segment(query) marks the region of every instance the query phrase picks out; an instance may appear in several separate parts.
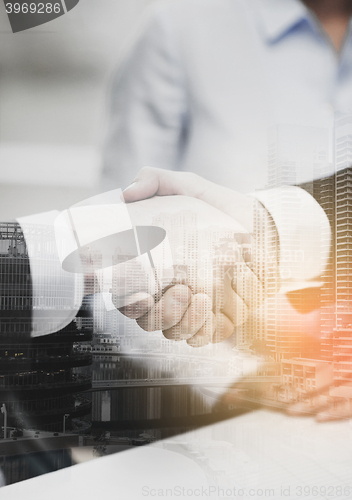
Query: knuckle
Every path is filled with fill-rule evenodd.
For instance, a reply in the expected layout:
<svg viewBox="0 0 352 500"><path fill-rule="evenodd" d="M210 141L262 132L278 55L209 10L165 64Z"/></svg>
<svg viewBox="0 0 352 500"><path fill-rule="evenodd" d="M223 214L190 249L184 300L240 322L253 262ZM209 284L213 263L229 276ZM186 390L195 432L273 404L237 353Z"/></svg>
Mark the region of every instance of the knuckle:
<svg viewBox="0 0 352 500"><path fill-rule="evenodd" d="M235 326L229 319L227 316L220 312L216 313L216 328L213 332L211 342L213 343L217 343L221 342L225 340L233 334Z"/></svg>
<svg viewBox="0 0 352 500"><path fill-rule="evenodd" d="M204 311L210 311L212 308L212 301L210 297L206 294L202 293L199 293L194 296L193 301L196 307L200 307Z"/></svg>
<svg viewBox="0 0 352 500"><path fill-rule="evenodd" d="M201 337L196 336L192 337L186 341L189 346L193 348L197 348L202 347L207 344L202 338L202 337Z"/></svg>
<svg viewBox="0 0 352 500"><path fill-rule="evenodd" d="M144 331L151 332L156 330L155 325L155 323L149 314L146 314L136 320L137 323Z"/></svg>
<svg viewBox="0 0 352 500"><path fill-rule="evenodd" d="M163 336L168 340L174 340L174 335L172 329L167 329L162 331Z"/></svg>
<svg viewBox="0 0 352 500"><path fill-rule="evenodd" d="M189 336L184 330L184 329L179 327L179 324L168 329L162 331L163 334L166 339L174 341L179 341L186 340L190 337Z"/></svg>
<svg viewBox="0 0 352 500"><path fill-rule="evenodd" d="M155 173L156 169L153 167L148 166L144 166L140 171L138 175L149 175Z"/></svg>
<svg viewBox="0 0 352 500"><path fill-rule="evenodd" d="M166 329L167 329L175 325L178 321L178 319L179 311L171 310L168 308L164 311L162 319L162 323Z"/></svg>
<svg viewBox="0 0 352 500"><path fill-rule="evenodd" d="M176 285L170 289L172 294L173 300L180 303L181 305L185 305L189 303L190 300L192 295L191 291L188 286L182 285Z"/></svg>
<svg viewBox="0 0 352 500"><path fill-rule="evenodd" d="M183 174L186 180L190 181L188 182L196 183L201 182L199 181L203 180L200 176L192 172L185 172Z"/></svg>

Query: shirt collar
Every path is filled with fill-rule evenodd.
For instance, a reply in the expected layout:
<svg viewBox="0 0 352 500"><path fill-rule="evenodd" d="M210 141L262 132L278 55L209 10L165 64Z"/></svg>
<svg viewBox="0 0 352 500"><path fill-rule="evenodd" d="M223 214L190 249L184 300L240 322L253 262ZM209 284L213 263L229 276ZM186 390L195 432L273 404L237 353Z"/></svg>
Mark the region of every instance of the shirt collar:
<svg viewBox="0 0 352 500"><path fill-rule="evenodd" d="M289 32L293 28L301 22L309 19L309 11L300 0L255 0L255 9L258 15L258 20L260 25L260 29L268 42L275 42Z"/></svg>

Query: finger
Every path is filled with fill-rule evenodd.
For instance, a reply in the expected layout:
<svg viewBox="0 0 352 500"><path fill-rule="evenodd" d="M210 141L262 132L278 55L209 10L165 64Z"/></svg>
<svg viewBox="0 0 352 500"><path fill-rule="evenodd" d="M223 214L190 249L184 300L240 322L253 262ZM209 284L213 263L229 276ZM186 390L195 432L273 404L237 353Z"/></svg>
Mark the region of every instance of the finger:
<svg viewBox="0 0 352 500"><path fill-rule="evenodd" d="M155 304L145 315L136 320L141 328L147 331L167 330L179 322L186 311L191 300L192 295L190 290L187 286L181 285L175 285L167 290L163 295L160 301Z"/></svg>
<svg viewBox="0 0 352 500"><path fill-rule="evenodd" d="M241 297L244 302L249 309L257 309L262 300L263 285L256 275L253 272L244 261L240 262L237 262L234 266L233 278L232 283L232 287L236 294Z"/></svg>
<svg viewBox="0 0 352 500"><path fill-rule="evenodd" d="M330 404L326 402L316 402L312 405L310 405L306 402L299 402L295 403L291 403L288 409L287 408L287 413L293 416L309 416L318 414L323 413L329 409Z"/></svg>
<svg viewBox="0 0 352 500"><path fill-rule="evenodd" d="M134 181L123 191L123 195L124 201L128 203L133 202L140 200L149 198L157 194L159 189L159 176L157 170L150 167L144 167L138 174Z"/></svg>
<svg viewBox="0 0 352 500"><path fill-rule="evenodd" d="M335 408L337 409L330 409L327 411L323 411L318 413L315 419L319 422L335 421L340 420L350 419L352 415L352 411L349 409Z"/></svg>
<svg viewBox="0 0 352 500"><path fill-rule="evenodd" d="M235 327L245 323L248 317L248 309L242 298L237 295L232 288L232 273L225 272L222 277L222 283L219 279L214 295L215 295L214 311L216 316L216 328L211 340L212 343L217 343L227 339L233 334Z"/></svg>
<svg viewBox="0 0 352 500"><path fill-rule="evenodd" d="M288 407L287 412L289 415L294 416L306 416L304 417L311 416L325 407L320 405L316 407L310 407L306 404L299 402L301 403L295 403Z"/></svg>
<svg viewBox="0 0 352 500"><path fill-rule="evenodd" d="M314 415L318 422L323 422L340 420L347 419L351 418L351 411L347 409L343 408L331 408L329 404L318 404L312 407L304 403L298 403L291 406L287 411L288 414L294 416L303 416L308 417Z"/></svg>
<svg viewBox="0 0 352 500"><path fill-rule="evenodd" d="M234 332L235 326L227 316L221 312L218 312L215 314L216 318L216 327L215 331L212 336L211 341L213 343L218 343L223 341L230 337Z"/></svg>
<svg viewBox="0 0 352 500"><path fill-rule="evenodd" d="M191 346L196 348L205 346L212 341L213 334L215 333L216 327L216 317L214 313L211 313L210 317L206 321L197 333L187 340L187 344Z"/></svg>
<svg viewBox="0 0 352 500"><path fill-rule="evenodd" d="M205 294L197 294L192 296L192 298L188 308L185 313L180 322L168 329L163 331L165 338L172 340L187 340L198 332L212 313L211 306L212 308L211 299Z"/></svg>
<svg viewBox="0 0 352 500"><path fill-rule="evenodd" d="M347 419L351 417L352 410L343 406L332 407L330 402L325 401L320 403L318 402L314 402L314 406L310 405L306 402L300 402L292 404L288 409L287 413L293 416L310 416L315 415L318 422L322 422L340 420Z"/></svg>
<svg viewBox="0 0 352 500"><path fill-rule="evenodd" d="M119 311L126 316L132 319L137 319L146 314L154 305L154 298L150 295L146 293L136 293L124 299L124 305L117 308ZM119 299L113 296L112 295L112 300L116 308L117 303L115 299Z"/></svg>
<svg viewBox="0 0 352 500"><path fill-rule="evenodd" d="M157 287L153 286L153 281L150 274L143 265L143 261L134 258L119 264L114 269L114 277L112 285L112 294L123 299L127 296L131 296L140 292L149 293L151 296L153 288L155 288L155 293Z"/></svg>
<svg viewBox="0 0 352 500"><path fill-rule="evenodd" d="M231 288L240 296L249 309L256 309L261 302L263 297L263 286L261 282L251 269L248 262L245 262L240 250L236 246L230 255L228 253L215 255L214 296L218 301L225 300L226 296ZM220 309L224 306L218 306L216 308ZM225 291L222 292L223 287Z"/></svg>
<svg viewBox="0 0 352 500"><path fill-rule="evenodd" d="M243 324L247 321L249 313L248 307L240 296L235 292L232 289L227 292L223 309L220 311L225 315L226 315L233 325L233 327L239 326Z"/></svg>
<svg viewBox="0 0 352 500"><path fill-rule="evenodd" d="M230 321L233 325L233 328L246 322L249 314L248 308L244 301L232 288L233 268L231 267L217 277L214 293L214 310L217 315L218 311L227 316ZM222 320L222 324L226 320Z"/></svg>
<svg viewBox="0 0 352 500"><path fill-rule="evenodd" d="M148 198L157 195L161 196L170 195L185 195L198 198L203 194L212 183L194 174L186 172L176 172L150 167L144 167L138 174L133 183L125 189L123 193L124 201L128 203Z"/></svg>
<svg viewBox="0 0 352 500"><path fill-rule="evenodd" d="M253 220L255 199L250 196L239 193L231 189L220 186L192 173L171 171L149 167L144 167L139 173L132 184L125 189L123 193L124 201L128 203L152 197L157 194L161 196L168 195L183 195L197 198L209 204L237 220L243 227L252 233L253 227Z"/></svg>

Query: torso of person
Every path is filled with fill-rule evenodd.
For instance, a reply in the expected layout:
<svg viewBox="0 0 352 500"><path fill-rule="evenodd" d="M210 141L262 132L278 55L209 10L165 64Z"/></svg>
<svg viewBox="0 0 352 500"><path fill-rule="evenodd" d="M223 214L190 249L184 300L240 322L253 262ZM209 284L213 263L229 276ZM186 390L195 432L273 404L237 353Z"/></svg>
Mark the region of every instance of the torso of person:
<svg viewBox="0 0 352 500"><path fill-rule="evenodd" d="M213 181L244 192L286 184L294 184L331 174L336 167L336 143L349 129L352 134L352 38L349 24L341 49L338 53L315 16L299 0L285 0L285 10L281 0L253 0L246 2L239 0L193 0L186 3L182 0L170 5L169 12L175 45L181 62L187 97L186 133L178 162L178 169L197 173Z"/></svg>

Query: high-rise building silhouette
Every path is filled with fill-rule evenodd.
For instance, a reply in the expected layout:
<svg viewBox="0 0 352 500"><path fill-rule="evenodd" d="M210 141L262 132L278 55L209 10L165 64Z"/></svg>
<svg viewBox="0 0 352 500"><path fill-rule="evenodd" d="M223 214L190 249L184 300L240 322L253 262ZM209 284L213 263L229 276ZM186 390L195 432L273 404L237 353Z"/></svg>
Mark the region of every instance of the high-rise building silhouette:
<svg viewBox="0 0 352 500"><path fill-rule="evenodd" d="M333 263L335 274L335 278L333 290L335 295L336 311L335 315L330 314L330 323L333 327L333 331L326 344L325 356L333 362L334 376L334 388L330 391L333 396L349 398L352 402L352 279L351 273L352 269L352 113L336 117L334 134L336 175L335 173L333 223L334 230L333 239Z"/></svg>
<svg viewBox="0 0 352 500"><path fill-rule="evenodd" d="M56 333L31 338L33 311L33 300L31 270L33 262L29 259L27 247L20 225L15 223L0 223L0 340L0 403L6 406L9 426L61 431L63 427L63 417L67 415L67 427L73 418L89 414L91 403L80 394L91 387L91 377L80 375L79 368L91 364L91 353L80 353L77 348L78 342L90 339L92 335L91 320L87 311L82 307L75 320ZM48 325L56 322L55 309L59 311L70 305L68 299L75 294L75 290L69 290L59 281L51 263L56 256L48 244L47 238L49 229L45 227L32 226L39 245L47 246L46 272L43 278L46 284L46 291L53 306L46 316ZM41 297L37 297L40 304Z"/></svg>
<svg viewBox="0 0 352 500"><path fill-rule="evenodd" d="M296 201L296 195L294 190L283 189L284 186L291 185L305 184L305 189L313 196L314 182L306 181L326 175L331 167L329 163L329 142L328 131L321 128L284 124L278 124L269 131L268 138L268 187L271 198L271 203L287 222L285 227L280 228L282 238L290 234L297 218L302 216L302 207ZM304 316L295 313L294 309L304 311L309 310L309 302L317 302L316 293L309 294L306 290L297 290L290 293L290 302L284 294L274 293L278 288L277 279L271 274L269 278L265 278L265 289L270 298L266 301L265 312L265 320L261 320L258 331L266 330L265 336L272 353L277 361L294 357L320 357L320 342L306 334ZM300 243L297 239L296 248L290 248L286 256L280 248L280 267L281 275L277 278L284 283L291 275L293 266L298 275L305 265L304 256L300 248ZM268 250L268 240L280 245L274 221L267 223L268 227L263 228L266 239L262 238L258 243L264 256ZM314 237L319 240L323 248L330 244L329 235L323 234L320 227L316 227ZM263 261L267 267L268 263L267 256Z"/></svg>

